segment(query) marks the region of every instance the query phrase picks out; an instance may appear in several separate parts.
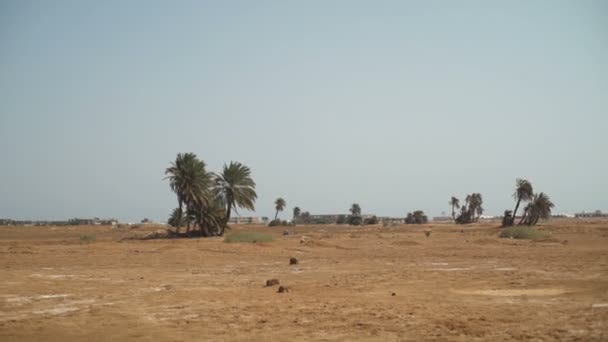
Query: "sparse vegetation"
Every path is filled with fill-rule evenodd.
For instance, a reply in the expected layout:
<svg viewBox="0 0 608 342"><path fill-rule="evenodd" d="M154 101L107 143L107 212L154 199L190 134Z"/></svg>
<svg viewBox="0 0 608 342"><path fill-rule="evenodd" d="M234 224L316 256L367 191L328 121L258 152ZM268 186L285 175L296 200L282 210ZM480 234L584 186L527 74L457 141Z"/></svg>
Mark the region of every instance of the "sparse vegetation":
<svg viewBox="0 0 608 342"><path fill-rule="evenodd" d="M533 226L537 224L540 219L549 219L551 216L551 211L555 205L550 199L548 195L542 192L538 194L534 194L532 184L526 180L517 178L516 183L516 189L513 195L517 202L514 211L506 210L503 217L502 226L505 227L513 226L516 218L517 211L522 201L529 201L519 222L518 225L524 224L528 226Z"/></svg>
<svg viewBox="0 0 608 342"><path fill-rule="evenodd" d="M177 196L178 206L170 215L169 224L176 227L176 233L179 234L181 226L185 224L187 228L186 235L191 235L190 230L192 226L200 228L197 235L204 236L219 236L223 235L230 217L230 213L238 207L254 211L254 204L257 197L255 190L255 184L251 177L251 173L248 167L237 162L231 162L228 166L224 165L222 173L218 175L206 171L206 164L193 153L179 153L173 163L164 171L169 181L171 189Z"/></svg>
<svg viewBox="0 0 608 342"><path fill-rule="evenodd" d="M536 240L541 239L545 239L550 235L546 232L537 230L531 227L517 226L515 227L510 227L502 229L499 236L501 238L526 239Z"/></svg>
<svg viewBox="0 0 608 342"><path fill-rule="evenodd" d="M354 202L349 210L351 213L348 218L348 224L358 226L362 224L363 224L363 220L361 216L361 208L359 204Z"/></svg>
<svg viewBox="0 0 608 342"><path fill-rule="evenodd" d="M422 210L417 210L412 213L408 213L405 219L405 223L408 224L425 224L428 222L428 218Z"/></svg>
<svg viewBox="0 0 608 342"><path fill-rule="evenodd" d="M80 242L83 243L91 243L96 241L96 235L92 234L85 234L80 236Z"/></svg>
<svg viewBox="0 0 608 342"><path fill-rule="evenodd" d="M483 201L482 195L479 193L473 193L466 196L465 200L465 204L460 207L461 212L455 220L456 224L468 224L473 222L477 222L484 211L484 208L482 207ZM454 202L450 201L451 205ZM453 196L452 199L455 199ZM459 202L456 198L457 202Z"/></svg>
<svg viewBox="0 0 608 342"><path fill-rule="evenodd" d="M374 225L379 223L377 216L373 215L372 217L365 219L364 224L365 225Z"/></svg>
<svg viewBox="0 0 608 342"><path fill-rule="evenodd" d="M282 198L277 198L274 203L275 205L275 209L276 211L274 221L276 221L278 217L279 212L282 212L284 209L286 205L286 201Z"/></svg>
<svg viewBox="0 0 608 342"><path fill-rule="evenodd" d="M223 242L230 243L266 243L271 242L274 240L272 235L264 233L258 232L243 231L241 232L233 232L226 235Z"/></svg>
<svg viewBox="0 0 608 342"><path fill-rule="evenodd" d="M283 220L278 219L274 220L269 223L269 227L286 226L295 226L295 223L289 223L288 221L284 220Z"/></svg>

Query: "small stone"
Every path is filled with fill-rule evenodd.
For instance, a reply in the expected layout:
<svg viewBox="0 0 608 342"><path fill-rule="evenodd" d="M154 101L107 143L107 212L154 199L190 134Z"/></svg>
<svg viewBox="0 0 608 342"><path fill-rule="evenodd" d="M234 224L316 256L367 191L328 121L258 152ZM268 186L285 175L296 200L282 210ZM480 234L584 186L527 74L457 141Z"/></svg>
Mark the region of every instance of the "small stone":
<svg viewBox="0 0 608 342"><path fill-rule="evenodd" d="M266 281L266 287L270 287L272 286L279 285L279 280L277 279L270 279Z"/></svg>
<svg viewBox="0 0 608 342"><path fill-rule="evenodd" d="M279 286L278 290L276 291L279 293L285 293L289 292L289 288L286 286Z"/></svg>
<svg viewBox="0 0 608 342"><path fill-rule="evenodd" d="M297 258L293 257L291 257L290 260L290 265L297 265L299 262Z"/></svg>
<svg viewBox="0 0 608 342"><path fill-rule="evenodd" d="M396 296L396 293L393 292L391 295L392 296Z"/></svg>
<svg viewBox="0 0 608 342"><path fill-rule="evenodd" d="M283 233L284 236L288 236L290 234L289 230L284 230Z"/></svg>

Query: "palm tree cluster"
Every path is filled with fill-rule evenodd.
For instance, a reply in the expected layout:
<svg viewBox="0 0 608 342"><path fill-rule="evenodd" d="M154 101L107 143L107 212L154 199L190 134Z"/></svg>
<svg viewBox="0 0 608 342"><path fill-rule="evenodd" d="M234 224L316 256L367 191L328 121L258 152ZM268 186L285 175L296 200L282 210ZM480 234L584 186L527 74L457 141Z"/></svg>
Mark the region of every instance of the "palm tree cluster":
<svg viewBox="0 0 608 342"><path fill-rule="evenodd" d="M422 210L417 210L412 213L407 213L407 215L405 219L405 223L408 224L425 224L428 222L428 218Z"/></svg>
<svg viewBox="0 0 608 342"><path fill-rule="evenodd" d="M254 210L257 197L255 189L255 183L251 177L251 170L246 166L238 162L232 162L228 165L224 165L222 172L218 174L207 171L205 162L201 160L193 153L179 153L176 158L165 171L166 178L169 182L171 189L177 196L178 207L173 210L169 219L169 224L177 228L175 233L179 234L181 226L186 225L187 229L186 234L191 234L191 226L198 227L199 236L222 236L228 225L232 211L237 212L237 208L249 210Z"/></svg>
<svg viewBox="0 0 608 342"><path fill-rule="evenodd" d="M457 197L452 196L449 202L452 208L452 216L457 224L466 224L474 222L477 222L484 211L483 205L483 199L481 193L473 193L466 196L464 205L460 206L460 201ZM461 210L460 214L455 218L455 208L460 208Z"/></svg>
<svg viewBox="0 0 608 342"><path fill-rule="evenodd" d="M524 212L518 224L519 225L525 224L529 226L536 225L540 219L547 219L551 217L551 210L554 206L548 195L542 192L534 195L532 184L527 180L517 178L515 189L513 196L516 201L515 209L511 212L510 210L506 210L503 220L503 226L513 226L514 224L518 209L522 201L528 202L524 208Z"/></svg>

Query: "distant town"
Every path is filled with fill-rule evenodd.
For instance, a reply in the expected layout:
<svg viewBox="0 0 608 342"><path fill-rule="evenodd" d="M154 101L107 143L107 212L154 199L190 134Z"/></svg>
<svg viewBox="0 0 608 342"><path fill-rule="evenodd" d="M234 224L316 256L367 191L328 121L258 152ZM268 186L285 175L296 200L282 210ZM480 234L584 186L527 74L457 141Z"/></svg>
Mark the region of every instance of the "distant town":
<svg viewBox="0 0 608 342"><path fill-rule="evenodd" d="M0 226L50 226L91 225L118 226L119 222L117 219L109 218L74 218L66 220L22 220L6 219L0 218ZM340 221L344 214L311 214L296 218L296 224L333 224ZM551 218L608 218L608 212L604 212L599 209L594 211L585 211L573 214L553 214ZM249 216L245 217L232 217L229 222L232 224L267 224L269 221L268 217L260 217ZM362 215L363 219L377 217L378 222L388 222L394 224L404 223L405 217L384 217L371 214ZM431 222L446 222L454 220L451 216L444 215L432 217ZM167 222L154 222L144 217L140 222L134 223L122 223L125 224L147 224L151 223L164 224ZM495 220L502 219L502 216L481 215L481 219L486 220Z"/></svg>

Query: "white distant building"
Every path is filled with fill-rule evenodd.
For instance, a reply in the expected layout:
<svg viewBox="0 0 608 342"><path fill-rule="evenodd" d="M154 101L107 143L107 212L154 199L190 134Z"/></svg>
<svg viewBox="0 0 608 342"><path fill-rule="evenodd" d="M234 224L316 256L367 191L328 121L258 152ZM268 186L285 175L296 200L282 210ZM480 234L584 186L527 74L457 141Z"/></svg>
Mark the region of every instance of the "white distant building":
<svg viewBox="0 0 608 342"><path fill-rule="evenodd" d="M576 213L574 216L577 218L608 218L608 213L604 213L600 210L597 210L593 212L586 212Z"/></svg>

